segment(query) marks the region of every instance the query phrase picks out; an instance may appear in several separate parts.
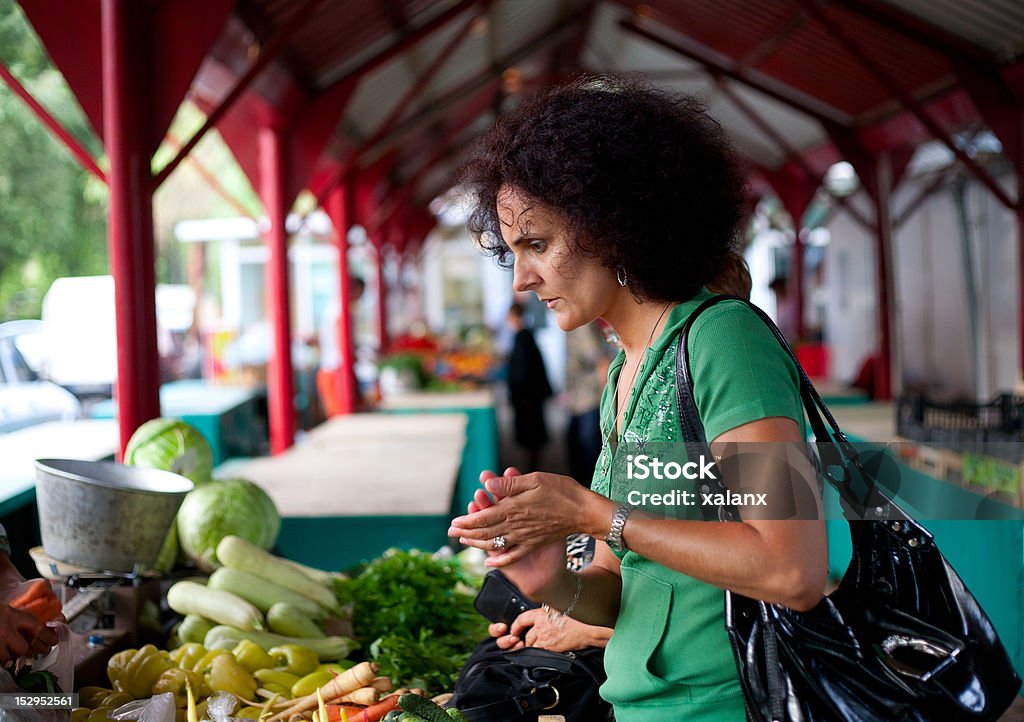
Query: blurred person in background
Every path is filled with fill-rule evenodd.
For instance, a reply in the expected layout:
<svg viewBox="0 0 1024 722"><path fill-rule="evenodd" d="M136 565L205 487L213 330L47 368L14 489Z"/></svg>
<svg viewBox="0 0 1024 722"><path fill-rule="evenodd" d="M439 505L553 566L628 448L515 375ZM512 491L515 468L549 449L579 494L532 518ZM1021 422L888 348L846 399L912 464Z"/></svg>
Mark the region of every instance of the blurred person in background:
<svg viewBox="0 0 1024 722"><path fill-rule="evenodd" d="M549 441L549 434L544 413L546 401L553 395L543 358L534 338L532 330L525 324L525 306L514 302L509 309L506 320L507 325L515 333L507 366L507 384L509 401L513 408L515 441L528 452L528 469L538 469L540 453Z"/></svg>

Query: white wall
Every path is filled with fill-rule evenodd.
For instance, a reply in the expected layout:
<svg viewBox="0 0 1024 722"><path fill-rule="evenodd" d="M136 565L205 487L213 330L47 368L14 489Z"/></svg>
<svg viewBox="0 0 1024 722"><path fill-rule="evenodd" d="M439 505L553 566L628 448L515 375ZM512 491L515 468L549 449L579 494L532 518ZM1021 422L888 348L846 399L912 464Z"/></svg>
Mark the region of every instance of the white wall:
<svg viewBox="0 0 1024 722"><path fill-rule="evenodd" d="M986 400L996 393L1013 389L1017 382L1019 329L1017 303L1018 271L1017 232L1014 216L975 180L968 180L965 193L970 259L968 263L953 184L948 184L927 200L893 235L895 335L897 368L894 372L894 388L920 388L935 400L969 399ZM830 378L841 383L848 383L877 342L875 238L840 210L828 225L832 235L825 262L827 305L826 340L830 347ZM893 196L893 216L897 216L933 177L905 179ZM972 325L967 273L973 265L977 313ZM872 213L862 192L856 200L869 219ZM1012 196L1014 190L1008 177L1000 178Z"/></svg>

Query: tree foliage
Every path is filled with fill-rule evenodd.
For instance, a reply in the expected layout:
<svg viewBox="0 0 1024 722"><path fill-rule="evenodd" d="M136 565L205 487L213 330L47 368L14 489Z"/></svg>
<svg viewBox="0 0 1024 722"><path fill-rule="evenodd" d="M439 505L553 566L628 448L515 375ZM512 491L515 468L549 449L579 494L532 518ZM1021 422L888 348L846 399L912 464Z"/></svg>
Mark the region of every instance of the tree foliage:
<svg viewBox="0 0 1024 722"><path fill-rule="evenodd" d="M106 239L106 191L104 185L83 169L59 140L55 139L39 120L7 86L0 83L0 321L39 315L41 300L53 279L59 276L101 274L108 270ZM100 145L59 72L52 65L14 0L0 0L0 58L27 89L96 156Z"/></svg>

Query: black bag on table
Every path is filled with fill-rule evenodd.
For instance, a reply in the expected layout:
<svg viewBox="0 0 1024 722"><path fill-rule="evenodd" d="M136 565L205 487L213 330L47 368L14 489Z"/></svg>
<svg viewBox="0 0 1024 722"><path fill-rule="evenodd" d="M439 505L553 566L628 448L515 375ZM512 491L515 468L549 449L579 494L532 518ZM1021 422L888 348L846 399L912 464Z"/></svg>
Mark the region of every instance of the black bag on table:
<svg viewBox="0 0 1024 722"><path fill-rule="evenodd" d="M511 651L499 649L494 638L488 638L477 645L460 674L455 686L454 696L447 706L458 708L470 722L536 722L539 715L563 715L567 722L604 722L612 719L611 705L600 698L598 689L605 679L602 649L588 648L574 652L560 653L532 647Z"/></svg>
<svg viewBox="0 0 1024 722"><path fill-rule="evenodd" d="M757 313L796 364L804 407L816 440L822 477L837 489L848 516L854 556L838 588L807 613L725 592L726 622L747 704L748 717L755 722L979 722L996 720L1014 699L1022 683L986 614L938 549L931 534L883 492L829 412L778 329L761 309L735 296L720 296L707 300L691 314L682 331L676 362L677 400L685 438L695 453L711 457L694 398L687 343L688 332L698 315L721 300L741 300ZM734 508L701 506L708 517L730 523L738 518ZM718 479L704 479L711 493L726 491ZM868 487L865 495L854 489L855 479Z"/></svg>

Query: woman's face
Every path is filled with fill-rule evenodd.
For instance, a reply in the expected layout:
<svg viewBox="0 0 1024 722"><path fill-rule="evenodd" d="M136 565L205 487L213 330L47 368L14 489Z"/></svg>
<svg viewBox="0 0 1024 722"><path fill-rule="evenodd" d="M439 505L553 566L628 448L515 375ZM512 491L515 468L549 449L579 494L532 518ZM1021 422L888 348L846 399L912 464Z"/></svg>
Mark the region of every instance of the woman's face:
<svg viewBox="0 0 1024 722"><path fill-rule="evenodd" d="M616 298L620 289L611 270L604 267L595 259L572 253L569 242L569 230L565 221L555 210L533 201L513 188L505 186L497 195L497 210L503 239L514 255L513 287L518 292L532 291L554 314L559 327L565 331L575 329L605 314Z"/></svg>

